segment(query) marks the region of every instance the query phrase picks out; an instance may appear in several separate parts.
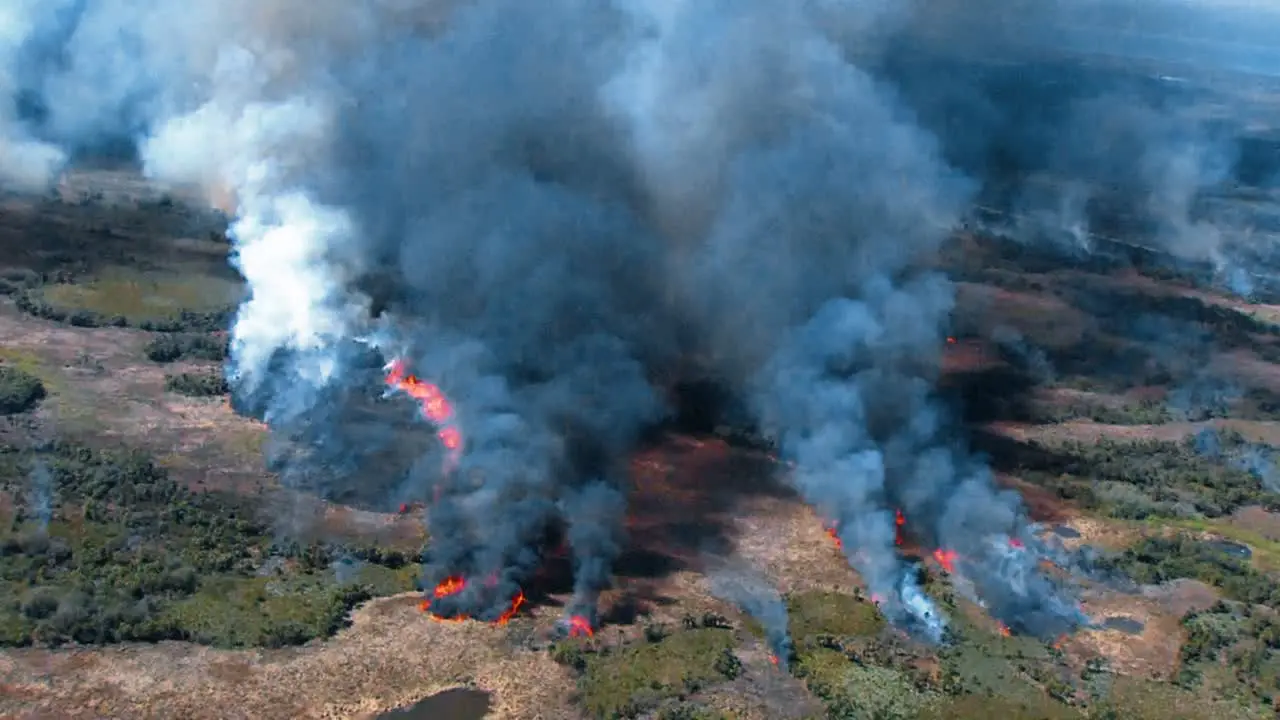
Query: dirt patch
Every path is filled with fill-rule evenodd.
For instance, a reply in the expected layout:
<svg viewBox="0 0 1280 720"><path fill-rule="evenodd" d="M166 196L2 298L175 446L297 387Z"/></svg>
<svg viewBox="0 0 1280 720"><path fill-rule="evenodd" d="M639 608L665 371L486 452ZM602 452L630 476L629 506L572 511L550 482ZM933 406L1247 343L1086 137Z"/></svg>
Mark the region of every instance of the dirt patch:
<svg viewBox="0 0 1280 720"><path fill-rule="evenodd" d="M1219 593L1212 587L1200 581L1189 579L1177 579L1160 585L1143 587L1143 596L1153 601L1162 613L1180 618L1189 612L1205 610L1213 606L1219 600Z"/></svg>
<svg viewBox="0 0 1280 720"><path fill-rule="evenodd" d="M1179 442L1205 429L1238 432L1251 442L1280 445L1280 422L1221 419L1201 422L1174 422L1155 425L1114 425L1097 423L1086 420L1075 420L1049 425L1035 425L1026 423L1000 422L987 425L984 429L995 434L1023 443L1034 442L1051 445L1066 442L1095 443L1103 439L1120 442L1132 442L1150 440Z"/></svg>
<svg viewBox="0 0 1280 720"><path fill-rule="evenodd" d="M1267 540L1280 541L1280 513L1270 512L1260 507L1247 507L1240 509L1234 513L1231 519L1232 524L1243 529L1256 533Z"/></svg>
<svg viewBox="0 0 1280 720"><path fill-rule="evenodd" d="M1085 604L1085 610L1097 624L1109 618L1118 617L1131 619L1143 624L1138 633L1106 627L1085 630L1071 639L1072 646L1084 650L1084 657L1100 655L1107 658L1112 668L1121 674L1160 680L1172 678L1177 669L1183 637L1180 620L1182 615L1166 612L1157 600L1140 595L1135 596L1114 594L1090 598Z"/></svg>
<svg viewBox="0 0 1280 720"><path fill-rule="evenodd" d="M166 374L211 369L211 364L176 363L165 367L145 360L143 348L153 334L125 328L76 328L32 318L7 305L0 305L0 355L28 365L46 384L49 394L34 417L49 433L93 439L97 444L128 445L149 449L180 480L193 487L230 489L251 492L270 484L263 468L262 448L265 427L235 414L225 400L188 398L164 391Z"/></svg>

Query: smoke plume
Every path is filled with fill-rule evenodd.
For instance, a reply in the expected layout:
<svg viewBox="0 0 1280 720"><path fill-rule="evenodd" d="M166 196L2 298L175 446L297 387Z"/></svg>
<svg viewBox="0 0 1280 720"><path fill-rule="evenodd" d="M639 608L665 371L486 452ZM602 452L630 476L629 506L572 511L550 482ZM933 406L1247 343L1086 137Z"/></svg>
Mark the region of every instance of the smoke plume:
<svg viewBox="0 0 1280 720"><path fill-rule="evenodd" d="M946 623L895 548L894 511L902 510L919 542L956 553L955 571L1008 627L1052 635L1081 620L1072 601L1040 574L1018 495L998 490L987 467L967 450L933 391L953 294L948 278L929 269L935 250L975 203L990 205L1053 238L1132 229L1146 242L1226 270L1256 238L1204 203L1205 194L1239 169L1227 130L1196 115L1190 95L1145 89L1153 73L1133 69L1179 46L1159 33L1174 17L1158 2L1090 2L1044 10L1042 3L862 2L843 0L456 0L226 0L170 6L133 0L19 0L0 11L0 184L40 188L73 159L127 146L154 180L196 186L233 215L234 262L250 288L234 324L230 373L238 406L260 414L280 437L308 445L318 465L364 479L377 470L364 459L385 362L428 383L452 410L446 426L415 405L436 427L438 439L399 486L426 502L431 535L427 581L466 577L431 609L500 618L558 527L574 556L575 597L568 611L589 621L624 540L625 462L643 430L666 412L659 388L693 358L737 389L790 462L794 487L836 525L845 552L893 620L937 639ZM1243 62L1220 44L1199 44L1201 66L1226 71ZM1214 6L1218 35L1248 13ZM1137 36L1116 19L1137 18ZM1276 24L1250 14L1249 28Z"/></svg>
<svg viewBox="0 0 1280 720"><path fill-rule="evenodd" d="M779 666L785 669L791 658L793 647L789 631L789 619L786 604L776 588L760 572L743 562L719 561L711 563L708 573L712 594L736 606L750 616L762 626L772 655Z"/></svg>

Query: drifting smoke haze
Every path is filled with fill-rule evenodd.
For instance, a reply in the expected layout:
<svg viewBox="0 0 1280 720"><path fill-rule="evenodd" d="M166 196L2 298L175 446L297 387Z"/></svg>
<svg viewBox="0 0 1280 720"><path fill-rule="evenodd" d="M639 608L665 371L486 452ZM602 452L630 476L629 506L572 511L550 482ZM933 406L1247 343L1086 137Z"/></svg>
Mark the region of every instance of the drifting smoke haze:
<svg viewBox="0 0 1280 720"><path fill-rule="evenodd" d="M1250 92L1260 93L1280 75L1280 54L1273 41L1280 17L1273 9L1242 3L1174 0L1085 0L1069 3L1012 2L993 5L936 0L928 13L916 13L913 28L882 64L920 116L922 124L940 137L951 163L985 182L980 205L1000 212L990 223L1019 240L1054 244L1075 252L1095 250L1095 238L1117 238L1168 252L1179 260L1208 264L1219 283L1240 294L1251 294L1256 275L1275 271L1256 267L1258 258L1273 253L1274 236L1257 236L1257 212L1214 196L1227 187L1243 183L1270 191L1280 176L1273 148L1249 158L1239 136L1266 126L1272 112L1242 100ZM954 74L949 85L939 89L938 71L953 67L957 54L975 61ZM1082 62L1064 64L1054 51L1076 52Z"/></svg>
<svg viewBox="0 0 1280 720"><path fill-rule="evenodd" d="M707 574L713 595L736 606L759 623L764 630L771 654L776 663L785 668L791 660L793 645L789 631L789 618L786 604L774 585L758 570L740 561L716 561L711 563Z"/></svg>
<svg viewBox="0 0 1280 720"><path fill-rule="evenodd" d="M33 466L29 475L29 486L27 501L29 512L36 518L40 532L45 532L52 517L53 498L53 479L47 465L42 461L37 461Z"/></svg>
<svg viewBox="0 0 1280 720"><path fill-rule="evenodd" d="M124 0L22 2L0 8L0 139L0 183L36 188L56 175L66 158L129 139L150 177L198 186L233 215L234 260L251 290L235 321L230 372L238 405L263 416L278 435L308 441L359 477L363 440L338 431L393 357L447 396L460 447L430 449L400 490L425 501L432 539L426 580L475 579L432 604L433 611L500 618L536 567L548 527L562 520L576 570L572 613L593 622L597 597L623 544L626 462L641 432L667 412L657 387L693 356L740 390L788 461L797 491L835 525L845 552L891 619L936 640L946 624L895 549L894 511L901 508L920 542L956 552L955 570L1000 620L1015 630L1054 636L1083 620L1073 602L1041 573L1018 495L996 489L989 469L967 451L933 392L954 294L947 278L924 268L973 202L999 202L1075 235L1097 223L1090 205L1099 186L1120 186L1166 248L1222 265L1222 229L1196 216L1194 198L1230 170L1230 155L1204 125L1082 69L1050 87L1036 66L963 68L986 53L1024 59L1069 20L1104 28L1119 3L1084 5L1102 16L1043 17L1016 3L989 8L951 2L474 0L470 2L243 0L168 5ZM1071 35L1094 53L1133 45L1122 32ZM1082 185L1010 184L1011 176L1041 171L1085 177Z"/></svg>

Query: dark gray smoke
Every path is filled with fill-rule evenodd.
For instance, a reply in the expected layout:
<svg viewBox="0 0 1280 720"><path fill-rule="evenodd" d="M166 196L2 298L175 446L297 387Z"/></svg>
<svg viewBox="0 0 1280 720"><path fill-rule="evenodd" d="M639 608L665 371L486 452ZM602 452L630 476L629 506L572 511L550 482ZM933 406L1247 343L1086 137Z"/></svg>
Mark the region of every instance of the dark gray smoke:
<svg viewBox="0 0 1280 720"><path fill-rule="evenodd" d="M1274 69L1266 49L1241 50L1241 41L1277 28L1272 16L1234 6L1146 2L1016 3L739 0L457 0L222 0L168 8L129 0L20 2L0 8L1 183L35 186L72 157L127 139L149 176L198 185L234 215L235 261L252 290L236 319L230 372L240 406L254 408L316 463L364 479L377 472L372 452L405 445L379 414L378 366L394 357L449 396L463 442L456 454L434 446L386 495L428 501L430 582L461 574L474 582L438 607L494 618L538 565L540 550L561 531L575 558L575 613L589 617L624 540L625 463L642 430L666 412L658 388L692 358L737 389L796 469L791 479L804 497L837 525L847 554L892 619L939 638L944 622L895 548L893 510L902 509L914 540L957 553L956 573L1011 628L1052 635L1082 620L1073 603L1039 572L1018 496L997 489L985 464L970 454L933 391L953 293L948 278L927 269L940 244L975 203L996 208L1020 233L1078 244L1113 235L1206 263L1242 284L1266 270L1240 258L1267 258L1268 233L1222 189L1229 179L1269 193L1275 176L1240 137L1267 114L1235 89L1206 81L1204 74ZM1170 37L1190 24L1212 37L1201 43ZM1173 75L1164 66L1181 57L1195 65Z"/></svg>

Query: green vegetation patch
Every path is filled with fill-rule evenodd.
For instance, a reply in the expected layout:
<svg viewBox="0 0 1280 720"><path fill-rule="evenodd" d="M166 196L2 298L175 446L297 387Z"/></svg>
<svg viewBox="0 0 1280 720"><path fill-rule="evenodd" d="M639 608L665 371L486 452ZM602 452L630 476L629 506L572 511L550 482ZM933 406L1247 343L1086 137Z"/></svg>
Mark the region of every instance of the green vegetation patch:
<svg viewBox="0 0 1280 720"><path fill-rule="evenodd" d="M1100 560L1102 568L1122 572L1140 583L1155 584L1182 578L1198 580L1219 588L1226 597L1242 602L1280 607L1280 583L1272 575L1256 570L1248 560L1230 553L1212 541L1204 541L1181 533L1170 537L1146 537L1114 557Z"/></svg>
<svg viewBox="0 0 1280 720"><path fill-rule="evenodd" d="M671 632L648 632L644 640L619 647L599 647L591 641L567 638L552 649L552 659L579 672L578 688L581 706L594 718L634 718L660 708L674 718L687 716L672 714L693 694L705 688L736 678L742 671L741 663L733 652L735 637L732 629L701 627ZM691 717L716 717L712 715L692 715Z"/></svg>
<svg viewBox="0 0 1280 720"><path fill-rule="evenodd" d="M1125 426L1162 424L1171 421L1172 417L1165 405L1160 402L1148 400L1133 404L1114 405L1100 402L1077 399L1066 403L1050 402L1037 402L1033 404L1031 421L1038 424L1055 424L1075 420L1088 420L1101 424Z"/></svg>
<svg viewBox="0 0 1280 720"><path fill-rule="evenodd" d="M11 295L18 309L32 316L80 327L131 327L160 332L206 333L227 329L241 291L236 283L206 275L146 273L127 268L111 267L91 279L78 279L67 274L27 277L20 283L11 283L0 289Z"/></svg>
<svg viewBox="0 0 1280 720"><path fill-rule="evenodd" d="M1191 687L1197 687L1204 677L1225 668L1230 671L1234 684L1247 690L1255 701L1270 706L1280 694L1280 618L1273 609L1257 610L1246 604L1221 602L1204 612L1193 612L1182 618L1187 637L1181 649L1181 669L1179 683Z"/></svg>
<svg viewBox="0 0 1280 720"><path fill-rule="evenodd" d="M226 358L228 348L226 338L211 334L170 333L158 335L146 344L144 349L147 359L159 363L169 363L181 360L221 361Z"/></svg>
<svg viewBox="0 0 1280 720"><path fill-rule="evenodd" d="M0 414L16 414L26 412L34 408L46 395L46 390L41 380L36 376L16 367L0 364Z"/></svg>
<svg viewBox="0 0 1280 720"><path fill-rule="evenodd" d="M224 576L205 581L197 591L168 605L161 614L162 625L181 629L182 638L204 644L278 647L304 643L313 638L330 636L345 625L345 616L351 608L371 597L370 589L356 585L335 589L331 577L296 575L285 578L260 577L246 578Z"/></svg>
<svg viewBox="0 0 1280 720"><path fill-rule="evenodd" d="M804 653L794 671L799 677L804 678L809 689L827 705L829 719L856 720L871 718L890 720L908 720L917 718L937 702L938 695L926 687L920 687L904 673L892 668L851 662L843 653L829 649L818 649Z"/></svg>
<svg viewBox="0 0 1280 720"><path fill-rule="evenodd" d="M1048 448L1031 445L1036 459L1021 474L1027 479L1055 491L1059 496L1115 518L1138 520L1160 517L1221 517L1249 505L1280 506L1280 494L1269 491L1248 471L1203 456L1196 451L1194 437L1182 442L1148 440L1129 442L1102 439L1095 443L1068 442ZM1228 447L1230 441L1224 437L1223 446Z"/></svg>
<svg viewBox="0 0 1280 720"><path fill-rule="evenodd" d="M229 392L229 386L224 376L219 372L193 372L170 375L165 378L165 390L190 397L205 398L222 396Z"/></svg>
<svg viewBox="0 0 1280 720"><path fill-rule="evenodd" d="M791 632L796 642L800 644L813 637L824 635L855 637L877 635L886 625L885 620L873 603L850 595L827 591L815 591L790 595L787 600Z"/></svg>
<svg viewBox="0 0 1280 720"><path fill-rule="evenodd" d="M241 290L234 282L210 276L139 271L122 267L108 267L93 278L82 282L44 284L36 293L39 299L56 309L70 313L86 311L105 317L125 317L132 326L150 322L171 321L180 318L183 312L205 312L218 310L237 303Z"/></svg>
<svg viewBox="0 0 1280 720"><path fill-rule="evenodd" d="M1175 718L1179 720L1261 720L1269 717L1266 711L1260 712L1233 701L1216 698L1166 683L1118 675L1107 698L1091 707L1088 717L1103 720L1169 720Z"/></svg>
<svg viewBox="0 0 1280 720"><path fill-rule="evenodd" d="M344 624L349 609L370 596L413 589L412 558L393 550L277 542L246 499L227 494L192 492L174 482L149 456L136 452L106 452L62 442L38 457L11 449L0 454L0 475L11 495L27 498L6 521L0 556L0 645L186 640L226 647L293 644L328 635ZM335 573L334 562L349 557L357 572ZM47 486L37 491L27 477L47 477ZM42 503L29 500L40 493L47 499ZM38 461L45 471L32 472Z"/></svg>

